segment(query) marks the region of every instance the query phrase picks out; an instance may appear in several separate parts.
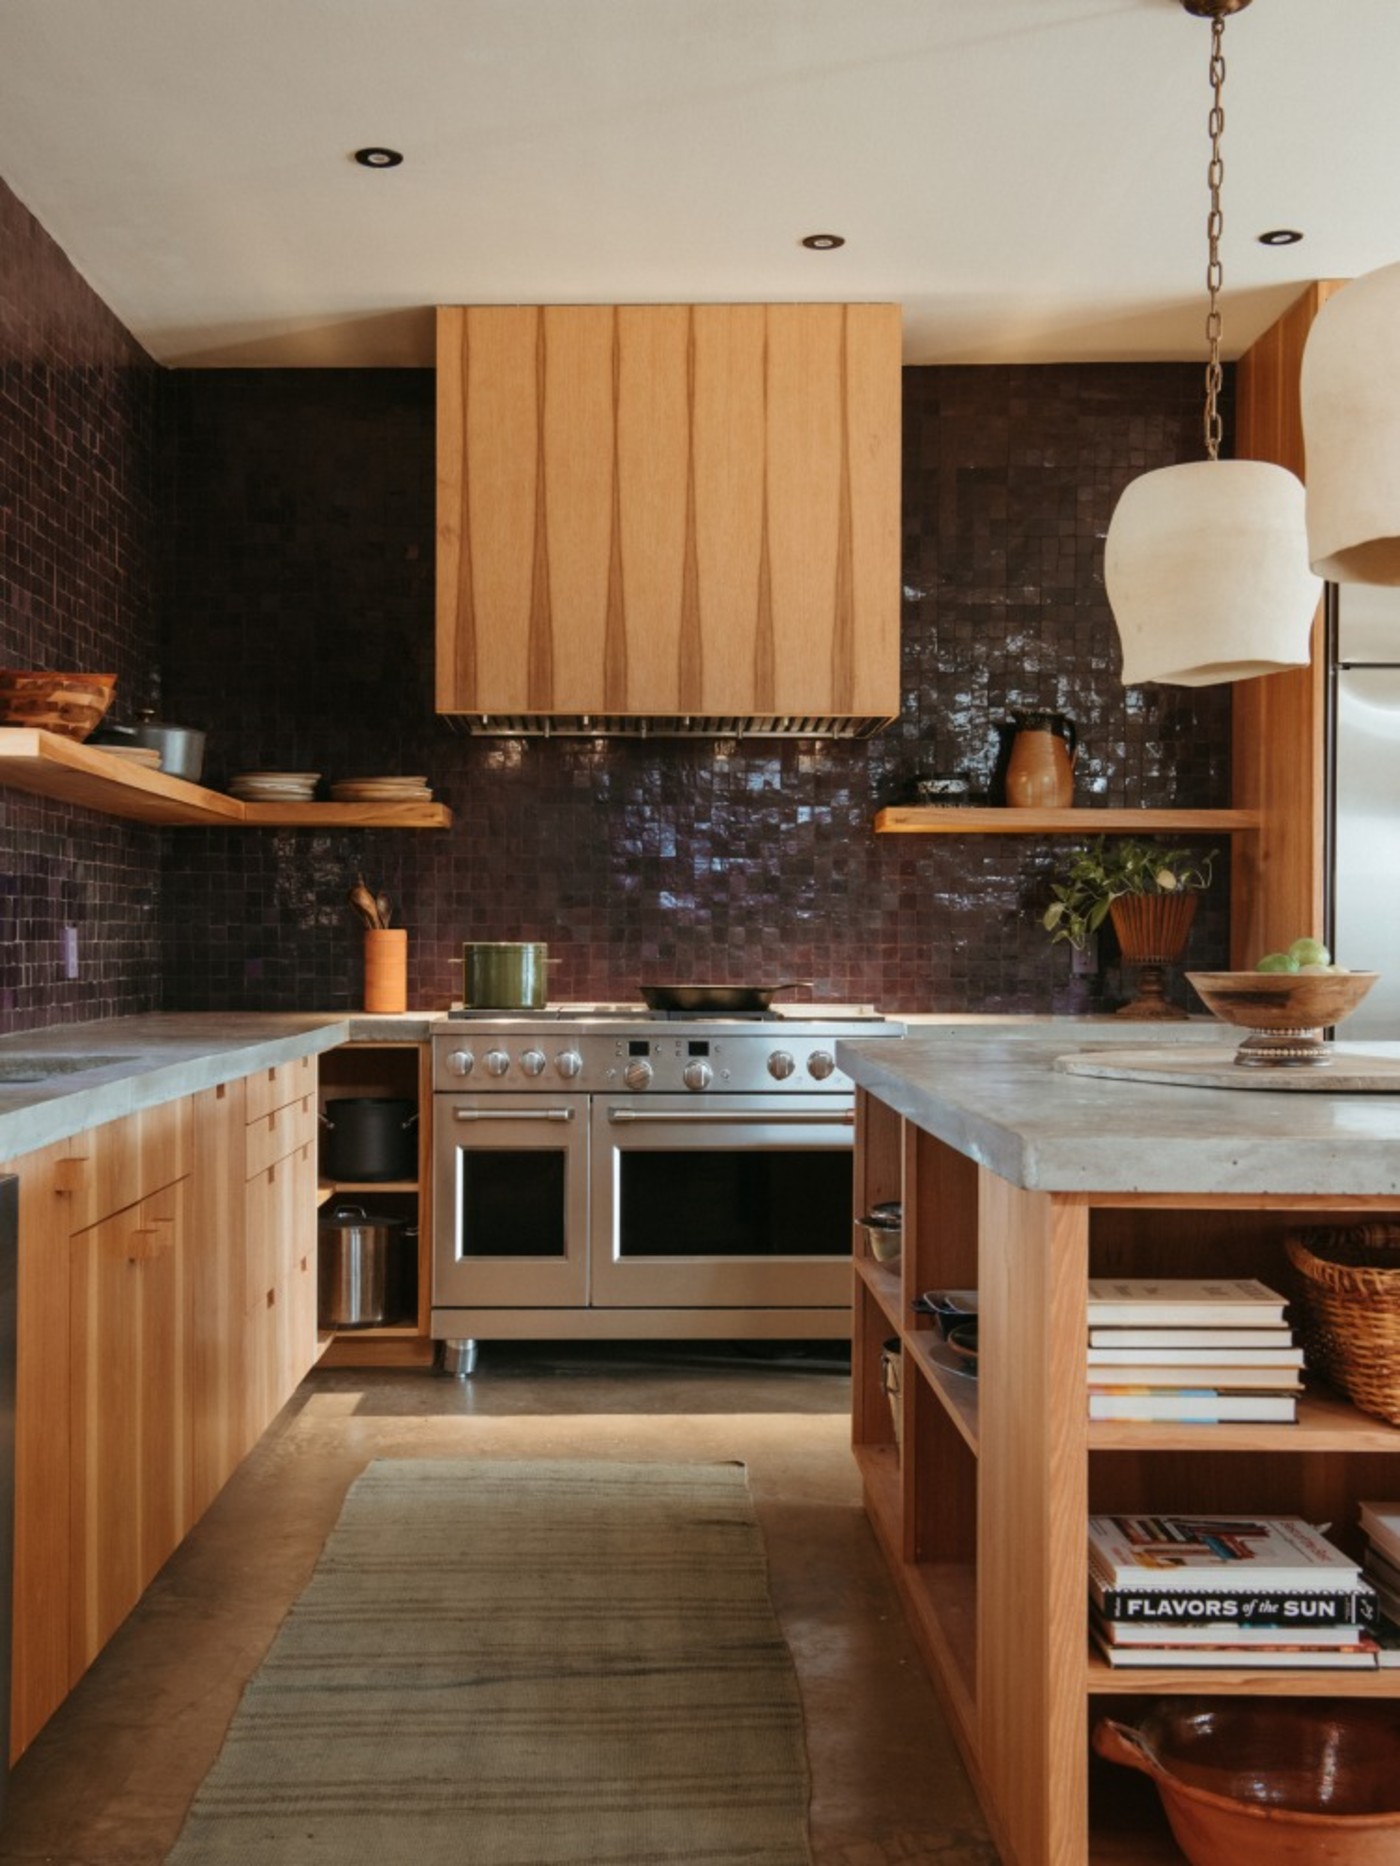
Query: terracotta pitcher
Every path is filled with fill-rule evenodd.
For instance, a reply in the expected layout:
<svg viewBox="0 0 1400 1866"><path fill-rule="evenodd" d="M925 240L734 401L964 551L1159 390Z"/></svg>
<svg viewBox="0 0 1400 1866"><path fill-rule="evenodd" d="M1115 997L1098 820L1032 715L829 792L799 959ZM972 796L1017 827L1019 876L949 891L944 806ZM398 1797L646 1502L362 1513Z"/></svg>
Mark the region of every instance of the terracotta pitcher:
<svg viewBox="0 0 1400 1866"><path fill-rule="evenodd" d="M1067 807L1073 803L1073 766L1077 748L1077 733L1073 722L1064 714L1051 711L1012 711L1010 718L1015 734L1005 780L1006 803L1013 808Z"/></svg>

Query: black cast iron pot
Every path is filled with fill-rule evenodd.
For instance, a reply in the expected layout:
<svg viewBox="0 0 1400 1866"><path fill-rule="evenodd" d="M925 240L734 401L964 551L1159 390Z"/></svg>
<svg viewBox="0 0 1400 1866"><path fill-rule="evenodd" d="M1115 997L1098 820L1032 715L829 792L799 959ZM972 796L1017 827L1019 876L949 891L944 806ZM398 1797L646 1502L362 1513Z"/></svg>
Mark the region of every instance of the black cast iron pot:
<svg viewBox="0 0 1400 1866"><path fill-rule="evenodd" d="M322 1121L321 1167L323 1176L339 1182L363 1182L409 1180L417 1178L417 1106L411 1099L354 1098L327 1102Z"/></svg>

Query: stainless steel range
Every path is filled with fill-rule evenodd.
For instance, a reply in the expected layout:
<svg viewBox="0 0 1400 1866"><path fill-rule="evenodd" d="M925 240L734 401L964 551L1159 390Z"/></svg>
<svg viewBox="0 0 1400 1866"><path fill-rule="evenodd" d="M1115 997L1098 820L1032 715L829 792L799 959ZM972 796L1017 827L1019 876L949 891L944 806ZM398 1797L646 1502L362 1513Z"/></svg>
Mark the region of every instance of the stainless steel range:
<svg viewBox="0 0 1400 1866"><path fill-rule="evenodd" d="M900 1037L905 1028L868 1007L799 1005L757 1014L696 1016L601 1004L553 1006L531 1013L452 1013L434 1036L434 1230L432 1328L453 1371L468 1371L482 1338L826 1338L849 1332L854 1085L834 1064L838 1036Z"/></svg>

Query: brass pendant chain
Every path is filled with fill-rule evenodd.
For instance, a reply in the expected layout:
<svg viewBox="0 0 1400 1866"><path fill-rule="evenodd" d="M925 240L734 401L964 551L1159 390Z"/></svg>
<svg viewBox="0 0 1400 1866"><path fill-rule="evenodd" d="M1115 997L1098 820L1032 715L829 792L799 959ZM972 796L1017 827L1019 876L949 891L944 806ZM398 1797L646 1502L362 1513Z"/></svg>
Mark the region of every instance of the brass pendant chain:
<svg viewBox="0 0 1400 1866"><path fill-rule="evenodd" d="M1220 359L1222 324L1219 297L1223 280L1220 246L1223 223L1221 196L1224 170L1221 149L1224 126L1223 91L1226 69L1223 48L1224 18L1221 14L1213 18L1210 68L1213 102L1209 118L1211 157L1208 169L1210 204L1207 224L1209 256L1206 276L1209 298L1206 332L1210 356L1206 371L1206 393L1204 435L1208 459L1218 461L1223 426L1218 404L1223 374Z"/></svg>

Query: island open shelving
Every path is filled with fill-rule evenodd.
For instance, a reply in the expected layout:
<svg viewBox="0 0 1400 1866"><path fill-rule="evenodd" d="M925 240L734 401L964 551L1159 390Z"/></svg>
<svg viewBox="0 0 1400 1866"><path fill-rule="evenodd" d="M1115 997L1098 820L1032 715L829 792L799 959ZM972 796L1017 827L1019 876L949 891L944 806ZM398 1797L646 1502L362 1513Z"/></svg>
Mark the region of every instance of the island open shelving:
<svg viewBox="0 0 1400 1866"><path fill-rule="evenodd" d="M108 754L100 748L33 728L0 727L0 784L154 826L218 828L254 827L379 828L427 829L451 827L451 811L441 803L420 801L396 803L250 803Z"/></svg>
<svg viewBox="0 0 1400 1866"><path fill-rule="evenodd" d="M1254 1276L1292 1293L1284 1240L1291 1227L1400 1215L1400 1194L1030 1191L969 1156L962 1133L940 1138L888 1103L878 1086L858 1090L856 1176L858 1210L898 1198L904 1205L904 1252L895 1266L857 1256L853 1329L853 1438L867 1509L1007 1866L1184 1866L1150 1783L1091 1755L1089 1735L1100 1715L1133 1720L1134 1702L1169 1695L1400 1697L1400 1672L1178 1667L1115 1671L1095 1654L1088 1633L1085 1521L1091 1512L1208 1510L1303 1514L1359 1557L1358 1501L1400 1495L1400 1433L1310 1378L1297 1425L1134 1426L1087 1421L1085 1357L1087 1284L1090 1275ZM938 1288L977 1288L980 1299L978 1379L954 1371L938 1352L935 1320L911 1308L916 1294ZM902 1346L898 1434L882 1379L881 1350L893 1338Z"/></svg>

